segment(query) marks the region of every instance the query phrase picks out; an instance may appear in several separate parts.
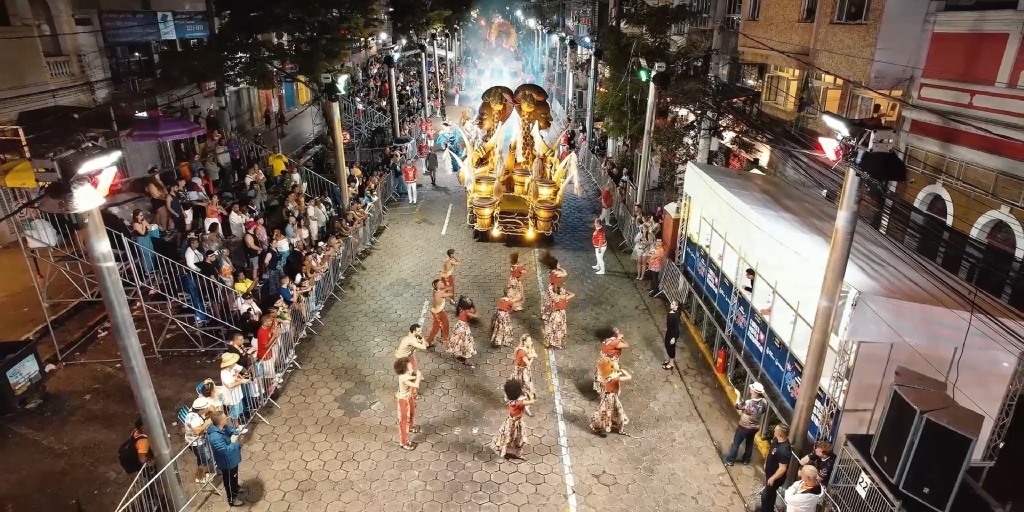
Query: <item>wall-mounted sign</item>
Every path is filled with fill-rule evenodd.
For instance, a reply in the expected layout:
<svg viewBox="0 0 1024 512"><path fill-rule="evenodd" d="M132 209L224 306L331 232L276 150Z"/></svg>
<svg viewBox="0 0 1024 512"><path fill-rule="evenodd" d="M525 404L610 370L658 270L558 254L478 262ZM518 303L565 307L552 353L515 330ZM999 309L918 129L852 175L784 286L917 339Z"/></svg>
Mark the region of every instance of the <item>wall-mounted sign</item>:
<svg viewBox="0 0 1024 512"><path fill-rule="evenodd" d="M157 11L99 11L99 18L105 43L113 45L141 44L166 40L207 38L210 33L208 20L205 11L183 12Z"/></svg>

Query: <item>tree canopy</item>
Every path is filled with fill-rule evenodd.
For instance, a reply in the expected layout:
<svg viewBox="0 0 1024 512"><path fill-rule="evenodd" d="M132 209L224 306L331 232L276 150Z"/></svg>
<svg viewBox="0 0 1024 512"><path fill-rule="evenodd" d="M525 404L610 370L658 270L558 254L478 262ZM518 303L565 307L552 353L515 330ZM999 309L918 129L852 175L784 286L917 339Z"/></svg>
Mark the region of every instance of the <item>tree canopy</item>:
<svg viewBox="0 0 1024 512"><path fill-rule="evenodd" d="M635 141L642 138L649 84L641 81L637 72L642 58L652 65L656 62L665 62L668 69L654 77L659 87L659 112L666 118L669 106L682 106L698 102L706 74L710 43L710 35L701 30L694 30L684 39L673 35L677 27L694 24L700 15L691 10L687 4L673 5L650 5L645 2L633 2L623 9L621 27L611 26L600 34L599 42L607 72L595 102L595 109L598 116L603 118L605 131L614 137L623 137Z"/></svg>
<svg viewBox="0 0 1024 512"><path fill-rule="evenodd" d="M162 54L164 68L171 79L177 78L184 82L221 80L230 85L273 86L274 72L289 68L307 76L315 76L324 70L337 68L346 56L359 49L362 39L372 35L371 30L380 20L373 0L213 0L219 27L205 45Z"/></svg>
<svg viewBox="0 0 1024 512"><path fill-rule="evenodd" d="M452 26L470 11L471 0L391 0L391 10L389 14L396 37L405 37L412 33L421 36L434 30Z"/></svg>

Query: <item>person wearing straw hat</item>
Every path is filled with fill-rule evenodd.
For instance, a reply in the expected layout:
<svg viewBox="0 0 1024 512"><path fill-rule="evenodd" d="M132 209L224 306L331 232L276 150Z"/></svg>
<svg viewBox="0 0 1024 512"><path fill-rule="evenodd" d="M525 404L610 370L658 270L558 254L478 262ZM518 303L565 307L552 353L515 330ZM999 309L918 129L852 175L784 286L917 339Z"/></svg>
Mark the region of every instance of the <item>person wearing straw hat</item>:
<svg viewBox="0 0 1024 512"><path fill-rule="evenodd" d="M210 417L215 410L214 403L208 398L200 396L193 401L191 409L183 420L185 440L197 459L197 469L195 479L196 483L206 483L212 479L215 468L210 451L206 445L205 433L212 424Z"/></svg>
<svg viewBox="0 0 1024 512"><path fill-rule="evenodd" d="M742 464L746 465L750 463L753 450L753 443L755 435L759 431L767 406L764 396L765 391L762 384L755 381L749 387L749 396L748 400L738 401L734 406L740 413L740 419L734 434L734 438L731 446L723 461L726 466L733 466L737 457L740 445L744 444L744 454L740 459Z"/></svg>
<svg viewBox="0 0 1024 512"><path fill-rule="evenodd" d="M232 425L237 427L243 412L244 406L243 402L244 400L243 385L247 384L251 381L245 377L243 368L237 364L240 359L238 354L230 352L226 352L221 355L221 362L220 362L222 386L227 389L224 404L227 410L228 417L231 419ZM243 428L242 432L244 435L245 431Z"/></svg>

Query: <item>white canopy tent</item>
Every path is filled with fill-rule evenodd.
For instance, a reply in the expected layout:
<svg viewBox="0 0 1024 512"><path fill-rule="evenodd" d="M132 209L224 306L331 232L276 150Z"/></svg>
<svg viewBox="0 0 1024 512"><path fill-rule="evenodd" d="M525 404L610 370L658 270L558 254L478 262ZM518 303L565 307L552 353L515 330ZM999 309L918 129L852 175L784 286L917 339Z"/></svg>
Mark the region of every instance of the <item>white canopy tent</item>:
<svg viewBox="0 0 1024 512"><path fill-rule="evenodd" d="M873 432L879 420L896 366L904 366L949 382L949 391L957 402L984 415L987 421L974 458L979 459L1021 353L1021 345L1010 333L1024 333L1024 317L979 292L974 315L969 299L976 291L929 262L901 254L876 230L862 224L857 231L846 276L847 298L837 315L841 322L833 331L822 387L827 389L839 346L846 341L856 343L852 376L843 385L845 397L839 434ZM812 189L801 188L772 177L689 163L684 187L690 201L686 234L699 241L725 271L741 276L743 267L755 268L758 276L751 301L759 308L770 307L769 324L785 341L794 357L804 363L837 209Z"/></svg>

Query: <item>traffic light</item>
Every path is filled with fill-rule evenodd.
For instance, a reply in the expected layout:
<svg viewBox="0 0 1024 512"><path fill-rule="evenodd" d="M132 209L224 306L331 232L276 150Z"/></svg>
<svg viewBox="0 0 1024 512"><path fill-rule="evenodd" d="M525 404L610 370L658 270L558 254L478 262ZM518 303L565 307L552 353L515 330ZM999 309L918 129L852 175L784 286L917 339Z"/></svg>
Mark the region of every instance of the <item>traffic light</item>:
<svg viewBox="0 0 1024 512"><path fill-rule="evenodd" d="M641 82L645 82L645 83L649 81L651 77L651 70L644 68L639 68L637 72L637 76Z"/></svg>

